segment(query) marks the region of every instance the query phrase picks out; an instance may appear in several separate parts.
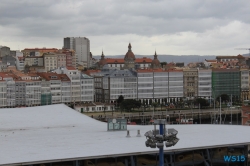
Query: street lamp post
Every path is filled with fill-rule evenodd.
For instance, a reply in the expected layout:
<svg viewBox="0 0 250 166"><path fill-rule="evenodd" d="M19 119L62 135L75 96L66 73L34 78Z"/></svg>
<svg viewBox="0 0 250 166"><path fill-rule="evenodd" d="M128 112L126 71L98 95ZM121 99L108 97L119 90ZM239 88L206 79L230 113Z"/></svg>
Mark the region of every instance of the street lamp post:
<svg viewBox="0 0 250 166"><path fill-rule="evenodd" d="M111 106L112 112L112 119L113 117L113 106Z"/></svg>
<svg viewBox="0 0 250 166"><path fill-rule="evenodd" d="M231 126L232 124L232 93L231 96L231 108L230 106L231 112Z"/></svg>
<svg viewBox="0 0 250 166"><path fill-rule="evenodd" d="M166 120L164 119L157 119L159 120L154 120L154 130L151 130L145 133L144 135L145 135L147 140L145 143L146 147L156 148L157 146L159 149L159 166L164 166L164 153L163 149L164 145L164 140L165 142L165 146L168 147L174 146L179 140L176 136L178 133L178 131L174 129L168 129L167 132L165 128ZM159 130L156 130L156 125L159 125Z"/></svg>
<svg viewBox="0 0 250 166"><path fill-rule="evenodd" d="M221 123L221 96L220 98L220 125Z"/></svg>
<svg viewBox="0 0 250 166"><path fill-rule="evenodd" d="M199 105L199 115L200 125L201 123L201 119L200 106L200 102Z"/></svg>
<svg viewBox="0 0 250 166"><path fill-rule="evenodd" d="M181 121L180 116L180 112L182 111L179 111L179 125Z"/></svg>

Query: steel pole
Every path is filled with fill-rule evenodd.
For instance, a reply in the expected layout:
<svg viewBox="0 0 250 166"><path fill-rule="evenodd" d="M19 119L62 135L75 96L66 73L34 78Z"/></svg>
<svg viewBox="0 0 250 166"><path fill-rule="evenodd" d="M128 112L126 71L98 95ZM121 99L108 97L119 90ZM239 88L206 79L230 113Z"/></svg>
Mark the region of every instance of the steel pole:
<svg viewBox="0 0 250 166"><path fill-rule="evenodd" d="M231 126L232 124L232 107L231 109Z"/></svg>
<svg viewBox="0 0 250 166"><path fill-rule="evenodd" d="M221 123L221 96L220 98L220 125Z"/></svg>
<svg viewBox="0 0 250 166"><path fill-rule="evenodd" d="M199 105L199 113L200 125L201 123L201 119L200 106L200 102Z"/></svg>
<svg viewBox="0 0 250 166"><path fill-rule="evenodd" d="M163 147L161 148L159 148L159 166L164 166L164 156ZM159 125L160 131L160 135L163 135L164 131L163 130L163 124L161 124Z"/></svg>

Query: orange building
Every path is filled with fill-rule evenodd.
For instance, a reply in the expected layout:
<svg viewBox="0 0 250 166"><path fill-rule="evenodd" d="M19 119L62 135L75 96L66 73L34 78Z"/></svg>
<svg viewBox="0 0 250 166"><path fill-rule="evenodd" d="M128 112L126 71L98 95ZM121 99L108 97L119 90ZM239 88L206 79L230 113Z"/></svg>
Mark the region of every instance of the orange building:
<svg viewBox="0 0 250 166"><path fill-rule="evenodd" d="M45 48L26 48L23 50L22 51L24 57L33 56L41 56L45 53L54 52L58 52L58 49L56 48L49 48L43 47Z"/></svg>

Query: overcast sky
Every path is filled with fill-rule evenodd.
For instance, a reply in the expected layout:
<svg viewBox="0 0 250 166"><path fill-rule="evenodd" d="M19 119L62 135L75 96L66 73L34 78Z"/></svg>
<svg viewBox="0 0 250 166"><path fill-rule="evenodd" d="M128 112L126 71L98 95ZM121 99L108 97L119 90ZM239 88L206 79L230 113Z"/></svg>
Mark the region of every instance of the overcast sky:
<svg viewBox="0 0 250 166"><path fill-rule="evenodd" d="M100 55L103 48L104 55L124 55L127 51L128 42L131 42L134 54L147 55L153 55L155 50L160 54L183 55L233 55L249 53L249 50L237 50L234 48L250 48L250 1L246 0L0 0L0 45L10 46L11 50L38 47L48 47L61 48L63 45L63 37L86 37L90 39L90 48L93 55Z"/></svg>

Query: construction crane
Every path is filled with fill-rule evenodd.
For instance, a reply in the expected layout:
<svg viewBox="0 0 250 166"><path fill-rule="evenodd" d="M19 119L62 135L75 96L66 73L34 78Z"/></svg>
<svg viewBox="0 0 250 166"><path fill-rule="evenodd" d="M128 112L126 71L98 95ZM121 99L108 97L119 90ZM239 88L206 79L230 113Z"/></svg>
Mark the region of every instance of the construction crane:
<svg viewBox="0 0 250 166"><path fill-rule="evenodd" d="M250 48L234 48L237 50L249 50L249 57L250 55Z"/></svg>

